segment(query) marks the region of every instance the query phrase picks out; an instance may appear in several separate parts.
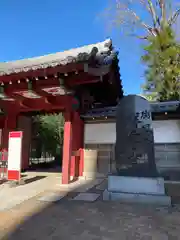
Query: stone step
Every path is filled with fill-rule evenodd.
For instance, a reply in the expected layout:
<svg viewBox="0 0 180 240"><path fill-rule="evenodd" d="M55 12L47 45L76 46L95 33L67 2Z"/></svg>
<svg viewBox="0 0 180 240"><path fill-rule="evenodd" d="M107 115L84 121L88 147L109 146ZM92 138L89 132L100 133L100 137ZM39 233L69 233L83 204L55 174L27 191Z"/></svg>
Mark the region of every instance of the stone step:
<svg viewBox="0 0 180 240"><path fill-rule="evenodd" d="M171 206L171 197L165 195L143 194L133 193L115 192L108 192L106 189L103 193L103 200L106 201L118 201L124 203L142 203L153 204L158 205Z"/></svg>

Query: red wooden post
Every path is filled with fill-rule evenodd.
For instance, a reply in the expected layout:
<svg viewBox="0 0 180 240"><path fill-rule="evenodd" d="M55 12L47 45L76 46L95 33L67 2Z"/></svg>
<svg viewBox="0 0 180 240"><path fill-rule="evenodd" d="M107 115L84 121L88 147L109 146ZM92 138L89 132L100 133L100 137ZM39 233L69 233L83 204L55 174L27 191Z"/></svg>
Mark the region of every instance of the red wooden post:
<svg viewBox="0 0 180 240"><path fill-rule="evenodd" d="M8 116L7 114L5 121L5 125L3 129L2 130L2 147L6 149L8 148L9 132L15 130L16 130L17 120L17 115L15 114L9 114L8 112Z"/></svg>
<svg viewBox="0 0 180 240"><path fill-rule="evenodd" d="M70 167L71 163L72 147L72 119L71 112L66 112L64 115L65 119L64 130L64 135L63 152L62 170L62 184L69 184L70 180Z"/></svg>
<svg viewBox="0 0 180 240"><path fill-rule="evenodd" d="M6 172L7 174L7 169L8 157L8 153L7 149L2 149L1 152L1 159L0 160L4 163L0 169L1 178L3 178L4 180L5 176Z"/></svg>
<svg viewBox="0 0 180 240"><path fill-rule="evenodd" d="M7 161L8 159L8 153L7 149L2 149L1 153L2 151L2 161Z"/></svg>
<svg viewBox="0 0 180 240"><path fill-rule="evenodd" d="M77 122L76 116L76 112L71 113L73 114L72 119L72 149L73 153L71 157L70 175L70 176L74 178L75 177L79 177L76 175L78 175L76 170L77 158L78 142L78 137L79 137Z"/></svg>
<svg viewBox="0 0 180 240"><path fill-rule="evenodd" d="M82 121L78 112L74 112L73 115L72 127L73 131L72 146L73 153L74 152L76 152L76 156L72 156L71 161L72 165L71 166L71 176L76 177L82 176L83 172L83 151L84 139L83 141L84 133L84 122Z"/></svg>
<svg viewBox="0 0 180 240"><path fill-rule="evenodd" d="M80 154L79 169L79 176L83 176L84 166L84 121L80 119L80 133L79 131L80 139Z"/></svg>

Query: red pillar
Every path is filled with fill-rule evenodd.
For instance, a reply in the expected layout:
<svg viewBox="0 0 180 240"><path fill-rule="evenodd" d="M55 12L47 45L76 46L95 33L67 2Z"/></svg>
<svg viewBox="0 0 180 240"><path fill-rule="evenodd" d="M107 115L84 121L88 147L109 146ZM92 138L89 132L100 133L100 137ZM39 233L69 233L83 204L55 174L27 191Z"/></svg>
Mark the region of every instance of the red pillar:
<svg viewBox="0 0 180 240"><path fill-rule="evenodd" d="M77 166L77 159L78 161L76 154L77 156L78 144L78 126L76 117L76 113L74 112L73 111L72 122L72 154L71 158L70 175L73 178L79 177L78 176L77 170L78 171L76 164Z"/></svg>
<svg viewBox="0 0 180 240"><path fill-rule="evenodd" d="M76 177L82 176L83 172L83 154L84 136L84 122L82 121L78 112L73 112L72 129L73 134L72 143L72 151L73 149L74 156L71 157L71 176Z"/></svg>
<svg viewBox="0 0 180 240"><path fill-rule="evenodd" d="M5 118L4 116L4 121L3 125L1 121L2 127L1 144L1 149L5 149L8 150L9 133L11 131L17 130L16 129L16 116L18 115L13 114L9 115L9 113ZM8 171L6 170L8 169L0 168L0 169L0 173Z"/></svg>
<svg viewBox="0 0 180 240"><path fill-rule="evenodd" d="M6 117L5 121L5 125L2 131L2 148L8 149L8 148L9 132L11 131L15 131L17 126L17 115L13 114L8 114Z"/></svg>
<svg viewBox="0 0 180 240"><path fill-rule="evenodd" d="M79 176L83 176L84 166L84 121L80 119L81 120L80 123L80 154L79 169Z"/></svg>
<svg viewBox="0 0 180 240"><path fill-rule="evenodd" d="M65 112L64 116L65 120L64 129L64 135L63 152L62 170L62 184L69 184L70 180L70 167L71 163L72 147L72 116L71 112Z"/></svg>
<svg viewBox="0 0 180 240"><path fill-rule="evenodd" d="M70 180L70 176L74 177L78 177L83 175L84 156L83 152L84 144L84 124L83 119L82 121L78 112L74 112L70 113L66 112L64 115L65 119L64 130L64 138L63 153L62 174L62 183L64 184L68 184Z"/></svg>

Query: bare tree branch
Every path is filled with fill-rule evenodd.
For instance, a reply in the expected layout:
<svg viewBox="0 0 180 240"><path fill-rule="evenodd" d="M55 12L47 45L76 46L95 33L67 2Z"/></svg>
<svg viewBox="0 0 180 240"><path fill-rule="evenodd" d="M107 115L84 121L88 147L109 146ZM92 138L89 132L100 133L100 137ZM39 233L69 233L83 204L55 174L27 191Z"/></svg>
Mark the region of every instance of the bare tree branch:
<svg viewBox="0 0 180 240"><path fill-rule="evenodd" d="M139 38L139 33L138 35L139 30L145 30L145 36L139 39L146 39L148 35L149 36L157 36L161 31L163 27L167 24L170 26L174 24L177 20L177 19L180 14L180 8L173 13L174 14L170 13L170 8L168 0L109 0L113 3L111 5L111 9L109 12L112 18L111 24L113 22L117 24L122 29L132 33L129 35L135 36ZM173 2L173 7L175 7L175 2ZM150 19L146 16L150 15ZM144 9L141 12L141 7ZM176 1L172 0L170 1Z"/></svg>
<svg viewBox="0 0 180 240"><path fill-rule="evenodd" d="M158 17L157 17L155 9L151 0L148 0L149 12L151 13L154 27L156 27L156 25Z"/></svg>
<svg viewBox="0 0 180 240"><path fill-rule="evenodd" d="M117 9L122 10L122 8L124 12L128 13L133 17L135 21L139 23L148 33L154 36L156 36L157 35L155 31L153 31L153 28L142 20L140 17L140 16L137 15L136 12L131 9L126 5L117 0L116 3Z"/></svg>
<svg viewBox="0 0 180 240"><path fill-rule="evenodd" d="M159 5L161 12L161 23L165 23L166 19L166 6L165 1L167 0L159 0Z"/></svg>
<svg viewBox="0 0 180 240"><path fill-rule="evenodd" d="M154 34L152 30L152 27L147 24L141 20L141 19L134 11L130 10L129 10L138 22L146 29L149 33Z"/></svg>
<svg viewBox="0 0 180 240"><path fill-rule="evenodd" d="M140 36L136 34L129 34L129 36L139 38L137 39L143 40L147 40L148 38L148 36Z"/></svg>
<svg viewBox="0 0 180 240"><path fill-rule="evenodd" d="M180 9L179 9L175 11L172 15L168 21L168 24L171 26L175 23L180 14Z"/></svg>

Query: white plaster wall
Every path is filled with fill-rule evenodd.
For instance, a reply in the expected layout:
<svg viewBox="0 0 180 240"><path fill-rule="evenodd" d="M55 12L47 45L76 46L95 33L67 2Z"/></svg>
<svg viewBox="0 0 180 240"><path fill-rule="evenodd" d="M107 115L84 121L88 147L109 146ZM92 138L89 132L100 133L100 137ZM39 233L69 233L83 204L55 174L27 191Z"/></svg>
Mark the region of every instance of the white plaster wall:
<svg viewBox="0 0 180 240"><path fill-rule="evenodd" d="M153 121L154 139L155 143L180 143L180 120L166 120L162 121Z"/></svg>
<svg viewBox="0 0 180 240"><path fill-rule="evenodd" d="M84 141L85 144L91 143L92 144L111 144L115 143L116 139L116 133L115 122L113 123L93 123L85 124ZM153 121L154 139L155 143L180 143L180 120L166 120L162 121Z"/></svg>
<svg viewBox="0 0 180 240"><path fill-rule="evenodd" d="M115 143L116 139L116 132L115 123L95 123L91 124L85 124L84 137L84 143L87 144L111 144Z"/></svg>

